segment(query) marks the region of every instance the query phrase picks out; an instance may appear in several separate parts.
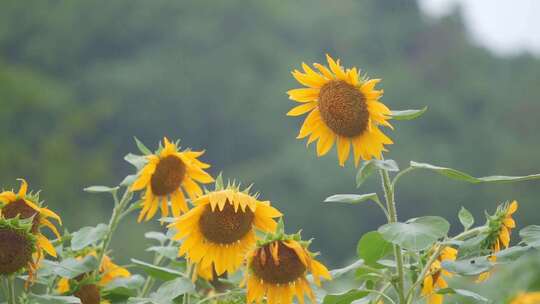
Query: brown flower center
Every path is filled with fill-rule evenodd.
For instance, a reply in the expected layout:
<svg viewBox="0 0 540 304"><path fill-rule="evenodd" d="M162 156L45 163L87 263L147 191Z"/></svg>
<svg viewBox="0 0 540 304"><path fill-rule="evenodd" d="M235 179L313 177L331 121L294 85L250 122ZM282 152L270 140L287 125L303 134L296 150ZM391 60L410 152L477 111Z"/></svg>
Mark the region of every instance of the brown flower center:
<svg viewBox="0 0 540 304"><path fill-rule="evenodd" d="M15 273L27 265L32 259L32 253L31 242L22 234L14 230L7 228L0 228L0 275L7 275Z"/></svg>
<svg viewBox="0 0 540 304"><path fill-rule="evenodd" d="M259 249L253 259L250 266L256 276L266 282L274 284L284 284L292 282L304 275L306 271L306 266L303 264L294 250L279 242L278 249L278 262L275 262L271 254L270 245L267 245Z"/></svg>
<svg viewBox="0 0 540 304"><path fill-rule="evenodd" d="M353 137L360 134L366 130L369 122L369 112L367 106L366 99L358 89L352 85L340 80L335 80L327 83L320 89L319 100L319 110L323 120L329 128L337 134L347 137Z"/></svg>
<svg viewBox="0 0 540 304"><path fill-rule="evenodd" d="M40 215L38 211L29 206L23 199L18 199L18 200L9 204L2 208L2 212L3 216L7 219L11 219L19 216L20 219L27 219L33 217L31 230L34 234L38 232L40 219Z"/></svg>
<svg viewBox="0 0 540 304"><path fill-rule="evenodd" d="M90 284L81 286L80 287L78 291L73 294L80 299L82 304L100 304L101 300L99 289L95 284Z"/></svg>
<svg viewBox="0 0 540 304"><path fill-rule="evenodd" d="M254 213L248 208L243 212L240 207L235 213L234 206L227 201L223 210L221 212L217 206L213 212L211 206L207 205L201 216L199 223L200 230L204 237L212 242L220 244L231 244L241 239L252 229L252 225L254 218Z"/></svg>
<svg viewBox="0 0 540 304"><path fill-rule="evenodd" d="M153 194L158 196L162 196L170 194L180 187L183 179L186 172L186 167L183 161L176 156L170 155L160 159L152 176L150 181Z"/></svg>

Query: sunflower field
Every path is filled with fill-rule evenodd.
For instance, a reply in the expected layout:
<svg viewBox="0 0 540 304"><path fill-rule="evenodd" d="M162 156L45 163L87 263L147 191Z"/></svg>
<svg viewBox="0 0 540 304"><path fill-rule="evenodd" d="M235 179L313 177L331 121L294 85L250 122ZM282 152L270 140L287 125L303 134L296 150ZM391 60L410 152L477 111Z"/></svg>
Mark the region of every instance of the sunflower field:
<svg viewBox="0 0 540 304"><path fill-rule="evenodd" d="M351 304L483 303L540 304L540 218L537 211L540 170L538 131L540 60L532 55L498 56L470 41L459 10L437 20L426 17L415 2L379 1L301 1L288 3L227 1L102 1L88 2L6 0L0 7L0 132L6 140L0 153L0 292L0 304L285 304L300 303Z"/></svg>

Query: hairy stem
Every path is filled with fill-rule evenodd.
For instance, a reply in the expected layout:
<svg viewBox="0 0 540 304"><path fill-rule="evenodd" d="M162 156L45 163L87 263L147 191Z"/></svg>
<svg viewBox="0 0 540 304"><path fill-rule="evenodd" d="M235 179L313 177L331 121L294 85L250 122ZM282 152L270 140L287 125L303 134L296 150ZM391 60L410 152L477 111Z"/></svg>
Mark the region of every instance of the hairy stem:
<svg viewBox="0 0 540 304"><path fill-rule="evenodd" d="M392 183L391 183L389 174L387 170L379 170L381 176L385 197L387 209L390 217L389 219L389 223L393 223L397 222L397 213L395 201L394 196L394 188ZM397 283L397 291L399 298L399 303L405 303L404 284L404 279L403 258L400 246L394 244L394 253L396 261L398 282Z"/></svg>
<svg viewBox="0 0 540 304"><path fill-rule="evenodd" d="M106 234L100 251L97 258L98 264L98 270L100 266L107 251L108 250L112 240L112 237L119 223L122 218L122 214L125 208L130 202L132 197L132 193L127 189L126 189L121 199L115 206L111 217L108 226L107 234Z"/></svg>
<svg viewBox="0 0 540 304"><path fill-rule="evenodd" d="M140 294L140 297L146 297L152 288L155 281L151 276L147 276L147 277L144 284ZM159 253L157 251L154 256L153 265L158 266L159 266L164 257L165 256ZM170 241L166 243L164 244L169 246L170 242Z"/></svg>
<svg viewBox="0 0 540 304"><path fill-rule="evenodd" d="M8 302L6 303L11 304L17 304L17 300L15 290L15 277L14 275L10 275L7 279L7 290L8 296L7 298Z"/></svg>

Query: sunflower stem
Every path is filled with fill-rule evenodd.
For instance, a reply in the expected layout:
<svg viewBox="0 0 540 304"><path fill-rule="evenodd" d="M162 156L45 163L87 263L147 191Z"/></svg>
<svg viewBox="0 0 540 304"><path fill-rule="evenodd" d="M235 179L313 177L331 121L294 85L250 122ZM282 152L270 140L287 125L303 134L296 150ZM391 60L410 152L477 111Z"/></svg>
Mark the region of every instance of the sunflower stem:
<svg viewBox="0 0 540 304"><path fill-rule="evenodd" d="M443 248L443 246L442 245L438 245L437 249L434 251L424 266L418 277L417 281L410 287L406 298L407 302L405 303L410 303L414 300L416 287L419 286L428 272L432 264L433 264L440 254Z"/></svg>
<svg viewBox="0 0 540 304"><path fill-rule="evenodd" d="M143 298L147 296L154 284L155 280L150 276L149 275L146 279L140 294L139 296ZM158 266L159 266L161 262L164 257L165 256L159 253L157 251L154 256L153 265ZM169 242L164 244L169 246L170 242L170 239Z"/></svg>
<svg viewBox="0 0 540 304"><path fill-rule="evenodd" d="M7 283L7 296L8 304L17 304L17 300L15 290L15 276L13 275L11 275L6 279Z"/></svg>
<svg viewBox="0 0 540 304"><path fill-rule="evenodd" d="M381 176L383 189L384 191L386 204L389 215L389 223L393 223L397 222L397 213L394 195L394 186L391 181L389 174L387 170L379 170ZM397 286L397 291L399 298L399 303L405 304L404 277L403 258L400 246L394 244L394 253L396 262L398 279Z"/></svg>
<svg viewBox="0 0 540 304"><path fill-rule="evenodd" d="M122 218L122 214L125 208L130 202L132 197L132 194L127 187L122 197L118 203L114 208L108 226L108 230L103 242L102 247L99 253L97 258L98 264L98 272L101 265L106 252L111 244L112 237L119 223Z"/></svg>

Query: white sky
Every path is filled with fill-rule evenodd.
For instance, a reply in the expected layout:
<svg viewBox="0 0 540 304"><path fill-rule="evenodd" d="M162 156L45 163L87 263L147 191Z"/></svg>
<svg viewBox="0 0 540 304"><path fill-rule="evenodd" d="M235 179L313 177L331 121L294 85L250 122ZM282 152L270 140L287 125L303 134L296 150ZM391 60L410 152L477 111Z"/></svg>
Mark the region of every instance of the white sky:
<svg viewBox="0 0 540 304"><path fill-rule="evenodd" d="M495 53L502 55L510 55L528 52L540 56L540 0L418 0L421 8L429 15L436 17L445 15L449 12L457 5L461 6L464 15L467 28L472 38L478 43L489 48Z"/></svg>

